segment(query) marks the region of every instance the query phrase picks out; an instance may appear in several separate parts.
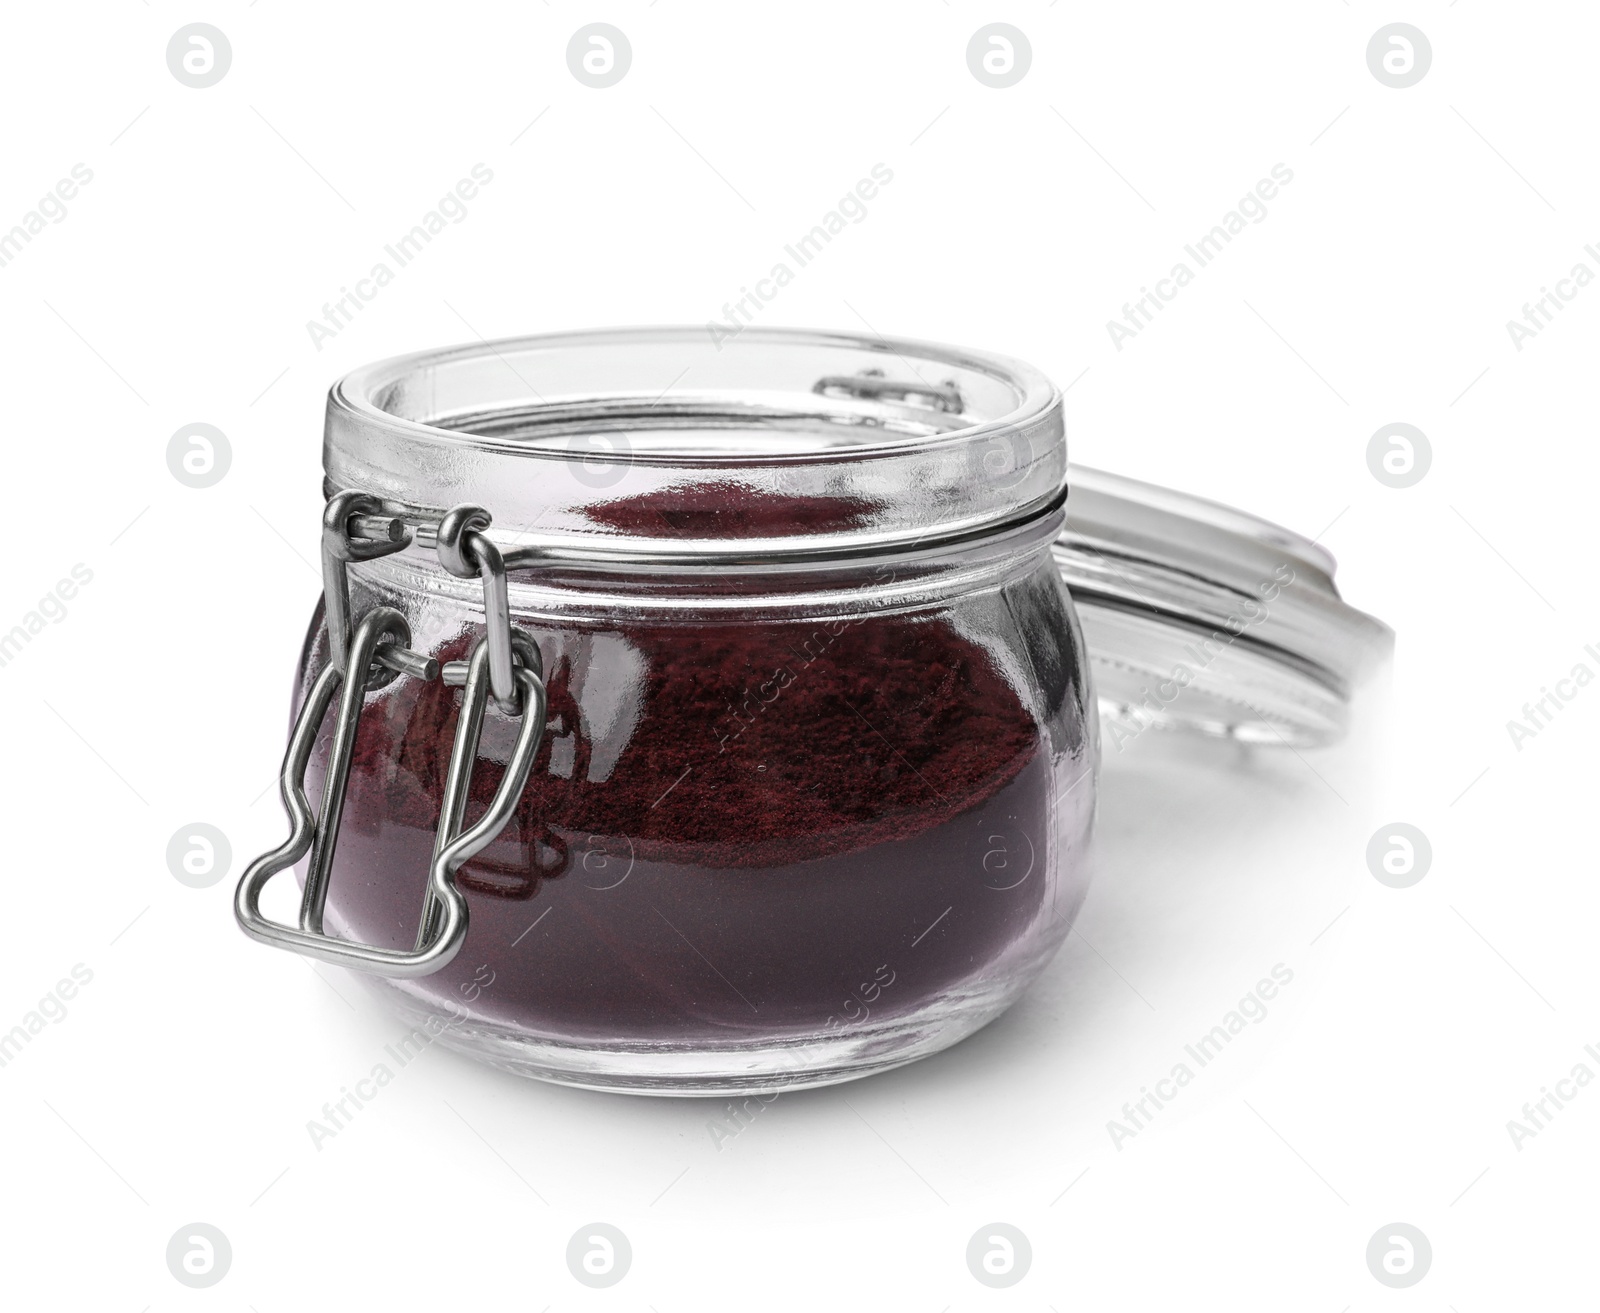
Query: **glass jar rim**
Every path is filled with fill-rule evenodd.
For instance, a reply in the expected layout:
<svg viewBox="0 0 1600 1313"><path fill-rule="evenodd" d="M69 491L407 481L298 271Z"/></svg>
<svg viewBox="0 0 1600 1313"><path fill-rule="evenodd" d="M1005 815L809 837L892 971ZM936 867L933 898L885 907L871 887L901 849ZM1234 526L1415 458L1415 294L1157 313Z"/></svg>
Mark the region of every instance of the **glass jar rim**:
<svg viewBox="0 0 1600 1313"><path fill-rule="evenodd" d="M981 536L1054 511L1065 496L1067 464L1061 393L1041 371L1005 356L923 342L826 331L762 327L714 338L701 326L593 330L487 341L390 358L350 372L329 393L323 461L328 487L369 491L398 513L425 516L465 502L486 506L509 545L545 538L568 552L707 560L758 553L769 556L857 555Z"/></svg>

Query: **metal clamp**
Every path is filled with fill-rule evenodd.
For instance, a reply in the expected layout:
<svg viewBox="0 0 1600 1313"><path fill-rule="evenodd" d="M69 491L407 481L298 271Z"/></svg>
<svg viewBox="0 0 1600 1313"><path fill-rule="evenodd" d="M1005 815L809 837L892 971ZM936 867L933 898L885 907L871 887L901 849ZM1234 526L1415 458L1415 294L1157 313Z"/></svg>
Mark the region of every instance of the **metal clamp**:
<svg viewBox="0 0 1600 1313"><path fill-rule="evenodd" d="M540 654L531 639L511 627L503 560L479 529L488 525L488 514L475 507L457 508L441 523L439 553L447 568L474 562L485 581L487 631L465 662L440 663L409 650L410 629L400 612L383 606L369 612L351 634L346 562L385 555L413 541L401 522L374 514L380 505L362 493L343 493L331 500L325 519L323 552L330 659L308 692L293 729L280 774L280 792L292 829L284 843L255 860L241 877L234 910L243 931L258 941L353 969L397 977L425 976L452 961L467 936L468 910L455 878L461 867L490 844L509 821L524 790L543 735L547 706ZM393 679L392 671L464 687L418 932L412 950L381 949L326 934L323 921L359 719L367 692ZM483 817L460 834L490 692L502 711L522 721L502 780ZM298 928L264 917L258 904L269 880L309 854ZM313 817L305 792L305 774L313 748L335 694L340 694L320 809ZM507 672L503 686L495 677L500 666Z"/></svg>
<svg viewBox="0 0 1600 1313"><path fill-rule="evenodd" d="M375 516L382 506L376 497L361 492L344 491L329 500L324 510L322 537L322 565L326 618L330 648L330 664L342 672L346 670L352 627L347 567L350 562L376 559L402 550L411 543L411 535L400 520ZM377 520L368 533L352 534L356 519Z"/></svg>
<svg viewBox="0 0 1600 1313"><path fill-rule="evenodd" d="M497 705L510 716L518 714L517 690L513 680L513 661L506 567L498 547L481 531L490 526L491 514L479 506L461 505L448 512L438 525L436 549L441 562L451 574L463 578L482 577L484 587L486 627L492 691Z"/></svg>

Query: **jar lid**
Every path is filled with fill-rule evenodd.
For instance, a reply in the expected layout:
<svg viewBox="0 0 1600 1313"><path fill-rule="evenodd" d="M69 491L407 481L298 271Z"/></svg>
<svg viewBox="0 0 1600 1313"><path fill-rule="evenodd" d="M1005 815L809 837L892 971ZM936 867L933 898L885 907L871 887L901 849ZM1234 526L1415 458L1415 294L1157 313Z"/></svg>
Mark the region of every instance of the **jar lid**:
<svg viewBox="0 0 1600 1313"><path fill-rule="evenodd" d="M1325 549L1285 528L1206 500L1081 466L1070 466L1067 523L1052 550L1082 622L1107 742L1121 743L1148 728L1183 728L1254 743L1319 746L1342 736L1354 688L1392 650L1392 630L1342 601L1334 581L1336 562Z"/></svg>

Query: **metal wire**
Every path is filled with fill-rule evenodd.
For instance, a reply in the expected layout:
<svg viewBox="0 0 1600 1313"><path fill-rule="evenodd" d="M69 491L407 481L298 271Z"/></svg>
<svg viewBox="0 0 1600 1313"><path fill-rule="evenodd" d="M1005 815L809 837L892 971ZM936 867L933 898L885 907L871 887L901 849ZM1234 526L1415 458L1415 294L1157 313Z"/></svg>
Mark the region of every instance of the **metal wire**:
<svg viewBox="0 0 1600 1313"><path fill-rule="evenodd" d="M381 515L378 498L348 491L331 498L324 516L323 554L330 659L309 690L293 728L280 772L280 793L292 829L283 844L258 858L242 875L236 894L234 915L245 932L258 941L352 969L401 978L432 974L454 958L466 937L469 909L455 882L460 868L495 839L511 818L523 792L544 733L547 704L540 652L529 636L511 627L505 565L497 548L481 532L491 520L480 507L457 507L440 522L437 545L441 561L453 574L484 579L486 631L465 662L441 663L410 650L410 628L399 610L374 607L352 631L347 563L386 555L410 545L413 535L399 519ZM447 772L443 804L415 946L409 951L381 949L326 934L323 921L359 720L367 693L393 677L393 672L465 688ZM504 714L522 720L505 772L484 816L461 834L485 714L490 697ZM310 852L298 927L273 921L260 912L260 895L271 879ZM313 816L304 788L310 755L336 695L338 699L320 810Z"/></svg>
<svg viewBox="0 0 1600 1313"><path fill-rule="evenodd" d="M442 565L453 575L463 578L482 577L485 599L485 617L491 685L496 705L509 715L518 715L518 689L513 674L513 656L506 566L498 548L483 532L492 522L491 514L479 506L463 505L451 509L438 524L436 550Z"/></svg>
<svg viewBox="0 0 1600 1313"><path fill-rule="evenodd" d="M411 536L401 521L389 519L380 538L373 533L351 534L355 521L382 520L374 514L381 510L381 501L374 496L357 491L343 491L330 498L324 510L322 537L322 563L326 620L330 645L330 662L342 672L346 671L351 632L351 611L347 563L374 559L400 551L409 545Z"/></svg>

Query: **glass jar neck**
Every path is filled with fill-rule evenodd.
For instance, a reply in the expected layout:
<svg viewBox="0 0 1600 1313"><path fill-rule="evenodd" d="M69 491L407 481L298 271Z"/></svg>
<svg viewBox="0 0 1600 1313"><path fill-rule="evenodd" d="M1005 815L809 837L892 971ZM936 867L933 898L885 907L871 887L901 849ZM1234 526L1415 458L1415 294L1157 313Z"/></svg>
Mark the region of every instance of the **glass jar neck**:
<svg viewBox="0 0 1600 1313"><path fill-rule="evenodd" d="M327 487L372 492L389 512L424 521L461 502L482 505L495 517L489 533L509 556L521 550L565 558L727 566L750 560L815 562L900 554L971 540L1053 513L1064 493L1067 465L1060 393L1041 373L1000 357L928 344L794 330L752 329L719 343L698 327L602 331L479 344L389 360L348 375L330 393L324 454Z"/></svg>

